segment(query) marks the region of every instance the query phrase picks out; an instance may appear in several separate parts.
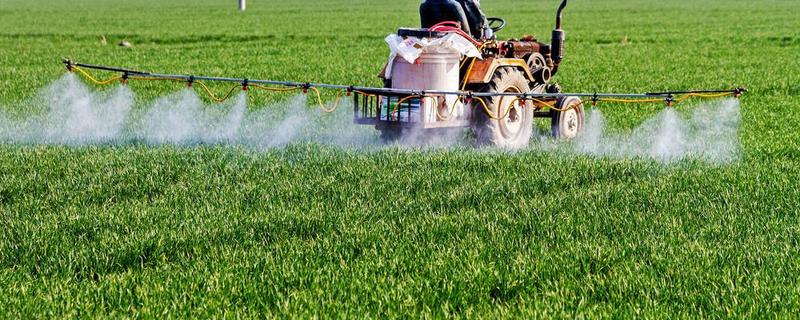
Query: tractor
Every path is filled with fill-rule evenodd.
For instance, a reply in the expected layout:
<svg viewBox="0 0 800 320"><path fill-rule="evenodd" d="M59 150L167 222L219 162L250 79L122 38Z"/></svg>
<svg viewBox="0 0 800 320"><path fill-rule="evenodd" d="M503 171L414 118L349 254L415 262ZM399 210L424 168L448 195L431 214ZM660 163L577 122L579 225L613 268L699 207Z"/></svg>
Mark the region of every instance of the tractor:
<svg viewBox="0 0 800 320"><path fill-rule="evenodd" d="M360 124L374 125L384 141L393 141L420 130L427 132L470 127L478 145L490 145L515 148L527 146L534 130L534 117L550 118L552 136L560 138L575 138L583 131L584 119L583 103L578 97L564 96L556 98L526 99L525 94L561 93L561 87L550 80L557 74L564 55L565 31L561 29L562 13L567 4L567 0L561 2L556 15L556 26L552 33L551 44L543 43L531 35L499 42L495 36L507 26L504 19L495 17L483 18L480 9L460 8L461 4L454 0L424 1L419 9L423 28L402 28L398 30L391 58L379 75L386 90L362 91L356 92L354 122ZM394 51L406 49L417 50L411 59L406 59ZM474 48L452 50L454 40L461 44L467 43ZM472 96L480 93L490 93L495 95ZM465 51L472 51L473 55L464 55Z"/></svg>

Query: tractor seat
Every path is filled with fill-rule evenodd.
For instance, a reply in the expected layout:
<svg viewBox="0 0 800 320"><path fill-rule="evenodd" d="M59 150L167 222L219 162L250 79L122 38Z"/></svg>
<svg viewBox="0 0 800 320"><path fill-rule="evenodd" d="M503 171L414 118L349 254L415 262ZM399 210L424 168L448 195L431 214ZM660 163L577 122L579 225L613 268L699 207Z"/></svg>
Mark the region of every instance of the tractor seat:
<svg viewBox="0 0 800 320"><path fill-rule="evenodd" d="M423 28L429 28L441 22L451 21L460 23L463 31L475 37L475 35L470 28L470 25L465 12L461 4L455 0L424 0L420 6L420 13L421 23ZM480 33L479 29L474 31ZM480 34L479 35L475 38L480 38Z"/></svg>

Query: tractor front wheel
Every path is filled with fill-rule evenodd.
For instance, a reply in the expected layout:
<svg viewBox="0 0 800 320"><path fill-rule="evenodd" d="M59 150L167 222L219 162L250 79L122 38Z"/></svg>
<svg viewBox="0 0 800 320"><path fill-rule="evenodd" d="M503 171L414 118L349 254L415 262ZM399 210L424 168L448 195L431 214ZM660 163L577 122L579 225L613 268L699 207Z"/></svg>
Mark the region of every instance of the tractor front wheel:
<svg viewBox="0 0 800 320"><path fill-rule="evenodd" d="M483 98L485 105L479 101L473 102L473 131L479 145L494 145L507 148L522 148L528 146L533 129L534 108L528 103L521 103L516 96L494 96ZM504 68L498 70L492 80L482 92L501 93L526 93L530 91L529 83L521 71L511 68Z"/></svg>
<svg viewBox="0 0 800 320"><path fill-rule="evenodd" d="M573 139L583 132L584 126L584 110L582 101L577 97L565 97L559 99L553 109L550 109L552 122L551 126L552 130L552 135L557 138Z"/></svg>

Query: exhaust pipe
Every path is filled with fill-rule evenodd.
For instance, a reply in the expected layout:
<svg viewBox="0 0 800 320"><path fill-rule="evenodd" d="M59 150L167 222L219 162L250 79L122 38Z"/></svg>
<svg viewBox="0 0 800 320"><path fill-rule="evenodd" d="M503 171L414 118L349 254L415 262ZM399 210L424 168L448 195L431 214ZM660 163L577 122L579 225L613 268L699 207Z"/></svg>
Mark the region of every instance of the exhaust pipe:
<svg viewBox="0 0 800 320"><path fill-rule="evenodd" d="M551 74L554 76L558 71L559 65L563 58L564 54L564 50L565 32L562 28L562 13L565 8L567 4L567 0L563 0L558 9L557 14L556 20L556 24L555 28L552 33L552 52L553 66Z"/></svg>

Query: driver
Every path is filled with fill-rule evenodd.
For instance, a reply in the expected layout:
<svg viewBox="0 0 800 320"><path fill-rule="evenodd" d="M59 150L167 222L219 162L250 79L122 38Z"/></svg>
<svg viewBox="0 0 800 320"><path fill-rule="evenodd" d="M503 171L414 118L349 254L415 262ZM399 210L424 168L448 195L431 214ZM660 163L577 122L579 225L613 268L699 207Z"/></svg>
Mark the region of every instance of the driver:
<svg viewBox="0 0 800 320"><path fill-rule="evenodd" d="M421 22L423 28L429 28L438 23L448 21L453 21L461 23L462 30L478 39L484 38L488 39L493 37L492 31L488 26L488 22L480 7L480 0L423 0L420 9Z"/></svg>

